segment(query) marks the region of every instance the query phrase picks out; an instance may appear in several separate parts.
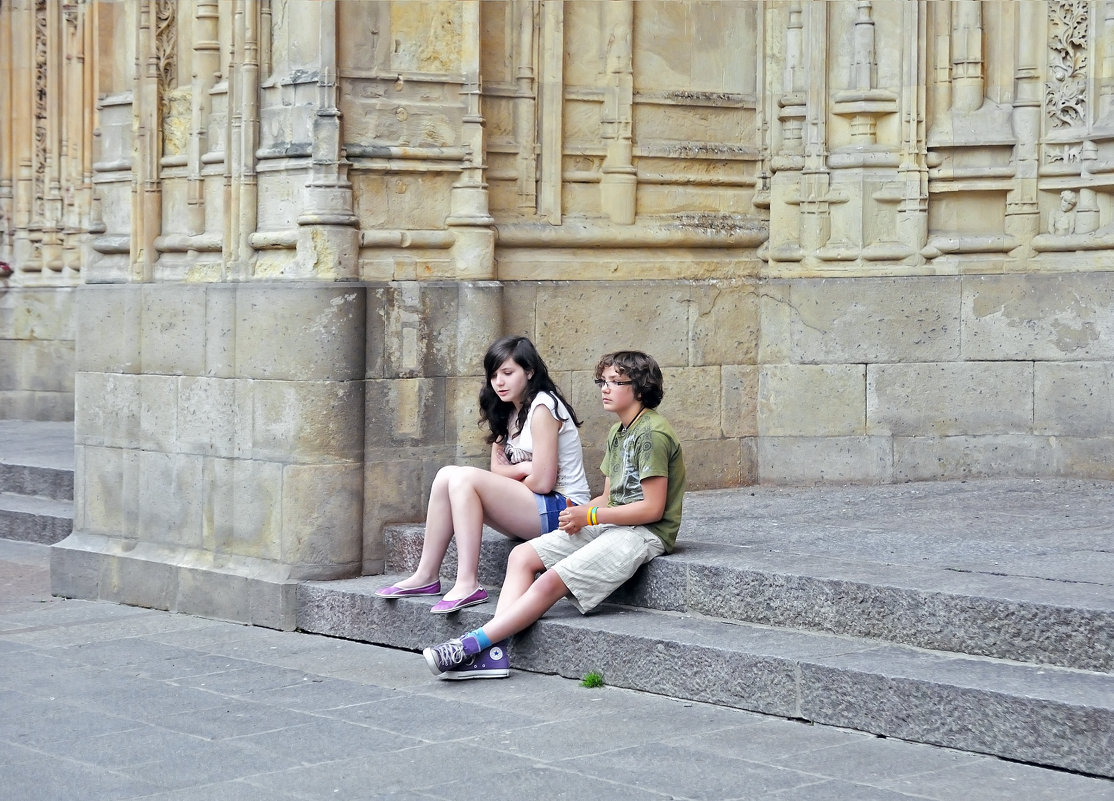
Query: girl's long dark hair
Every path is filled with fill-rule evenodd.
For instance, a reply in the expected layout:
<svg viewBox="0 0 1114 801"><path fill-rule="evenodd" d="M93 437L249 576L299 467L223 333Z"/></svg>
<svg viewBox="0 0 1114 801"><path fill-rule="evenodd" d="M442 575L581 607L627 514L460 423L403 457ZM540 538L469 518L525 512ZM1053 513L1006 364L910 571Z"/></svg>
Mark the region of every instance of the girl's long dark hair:
<svg viewBox="0 0 1114 801"><path fill-rule="evenodd" d="M530 375L515 425L515 432L520 431L526 420L531 404L539 392L548 392L557 398L565 407L575 425L579 427L583 422L576 417L573 407L563 396L549 375L547 367L530 340L523 336L509 336L496 341L488 350L484 358L485 382L479 395L480 415L479 424L487 423L491 431L486 440L490 444L508 439L514 407L512 403L501 400L492 387L491 380L501 365L511 358ZM555 413L559 422L564 420L558 408Z"/></svg>

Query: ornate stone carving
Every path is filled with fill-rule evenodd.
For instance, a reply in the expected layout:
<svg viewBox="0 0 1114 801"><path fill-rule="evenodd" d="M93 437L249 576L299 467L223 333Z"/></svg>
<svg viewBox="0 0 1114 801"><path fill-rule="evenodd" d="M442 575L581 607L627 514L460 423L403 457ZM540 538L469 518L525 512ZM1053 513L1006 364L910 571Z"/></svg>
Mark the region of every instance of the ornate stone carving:
<svg viewBox="0 0 1114 801"><path fill-rule="evenodd" d="M176 73L177 61L176 57L177 43L176 0L158 0L156 5L155 50L158 67L158 90L164 116L169 112L170 92L176 82Z"/></svg>
<svg viewBox="0 0 1114 801"><path fill-rule="evenodd" d="M1050 32L1049 37L1049 69L1050 79L1046 86L1046 108L1054 129L1084 124L1086 117L1086 90L1088 59L1087 35L1089 19L1089 3L1084 0L1053 0L1049 5Z"/></svg>
<svg viewBox="0 0 1114 801"><path fill-rule="evenodd" d="M41 221L45 211L44 206L48 132L47 127L47 71L48 51L47 20L47 0L36 0L35 7L34 68L34 192L36 215Z"/></svg>

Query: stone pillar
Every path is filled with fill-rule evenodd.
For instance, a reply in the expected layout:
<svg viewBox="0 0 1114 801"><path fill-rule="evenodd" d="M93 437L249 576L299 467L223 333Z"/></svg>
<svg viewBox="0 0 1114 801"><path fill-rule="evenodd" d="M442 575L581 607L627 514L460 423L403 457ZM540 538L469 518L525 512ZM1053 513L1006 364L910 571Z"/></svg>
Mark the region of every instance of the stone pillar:
<svg viewBox="0 0 1114 801"><path fill-rule="evenodd" d="M63 596L95 598L290 629L295 623L294 588L299 580L337 578L359 574L361 557L366 299L363 287L287 282L189 285L164 283L88 286L79 291L78 328L85 333L112 328L114 338L83 337L79 343L75 431L77 452L74 533L52 549L52 592Z"/></svg>
<svg viewBox="0 0 1114 801"><path fill-rule="evenodd" d="M608 82L605 92L601 126L606 152L601 171L601 208L612 222L627 225L634 224L636 212L637 173L632 161L633 149L633 83L632 44L635 8L634 0L617 0L602 6L603 28L608 32L605 65Z"/></svg>
<svg viewBox="0 0 1114 801"><path fill-rule="evenodd" d="M353 207L352 187L347 178L348 163L341 145L341 115L337 105L338 85L336 3L331 1L319 3L318 39L320 56L317 105L313 128L313 160L310 179L304 190L304 208L298 219L299 273L325 278L348 279L356 278L359 235Z"/></svg>
<svg viewBox="0 0 1114 801"><path fill-rule="evenodd" d="M9 112L0 115L0 260L8 267L0 269L10 275L12 258L11 251L14 232L13 217L14 208L13 187L14 172L12 138L14 134L12 112L15 108L14 97L14 60L12 32L12 11L9 6L0 7L0 50L12 55L0 62L0 108Z"/></svg>
<svg viewBox="0 0 1114 801"><path fill-rule="evenodd" d="M465 107L461 125L460 139L468 151L459 180L452 186L450 197L450 213L445 222L454 235L452 253L455 274L463 279L482 279L494 276L494 220L489 211L488 187L484 179L486 150L483 113L481 104L480 57L481 49L480 0L460 0L462 22L460 62L464 78L462 89Z"/></svg>

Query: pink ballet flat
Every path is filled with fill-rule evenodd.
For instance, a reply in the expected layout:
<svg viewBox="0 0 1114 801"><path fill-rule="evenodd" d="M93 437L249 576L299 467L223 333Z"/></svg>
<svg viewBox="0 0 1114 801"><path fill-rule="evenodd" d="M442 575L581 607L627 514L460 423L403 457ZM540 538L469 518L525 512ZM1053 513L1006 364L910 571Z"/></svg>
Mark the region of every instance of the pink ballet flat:
<svg viewBox="0 0 1114 801"><path fill-rule="evenodd" d="M375 595L382 598L400 598L405 597L439 595L441 592L441 585L439 580L423 587L411 588L402 588L395 586L389 586L376 590Z"/></svg>
<svg viewBox="0 0 1114 801"><path fill-rule="evenodd" d="M440 601L433 606L430 611L434 614L446 614L458 611L463 608L483 603L488 600L488 595L482 587L466 597L452 600L444 600Z"/></svg>

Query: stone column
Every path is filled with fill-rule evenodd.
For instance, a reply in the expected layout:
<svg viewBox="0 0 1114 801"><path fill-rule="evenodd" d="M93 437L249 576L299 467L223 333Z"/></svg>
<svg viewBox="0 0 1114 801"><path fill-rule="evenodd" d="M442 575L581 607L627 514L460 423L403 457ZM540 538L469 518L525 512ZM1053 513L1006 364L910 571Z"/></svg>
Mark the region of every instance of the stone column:
<svg viewBox="0 0 1114 801"><path fill-rule="evenodd" d="M1017 5L1016 33L1017 55L1013 117L1013 130L1017 140L1014 156L1016 171L1013 186L1007 195L1005 229L1006 233L1015 236L1019 242L1028 243L1040 232L1040 215L1038 201L1039 146L1043 85L1041 73L1040 57L1044 50L1042 33L1044 13L1043 4L1023 3ZM1028 255L1033 252L1025 245L1016 255Z"/></svg>
<svg viewBox="0 0 1114 801"><path fill-rule="evenodd" d="M632 46L635 6L632 0L616 0L603 5L603 26L608 32L607 52L605 56L605 66L609 82L606 88L601 122L602 134L606 150L601 172L601 208L612 222L628 225L635 222L637 177L633 162L633 79Z"/></svg>
<svg viewBox="0 0 1114 801"><path fill-rule="evenodd" d="M12 246L12 264L18 273L38 273L41 268L41 263L35 250L32 227L36 197L34 181L35 160L34 135L37 128L35 107L36 83L35 71L36 39L35 8L30 0L12 7L12 47L11 51L13 98L13 105L11 110L14 195L15 212L13 218L15 233Z"/></svg>
<svg viewBox="0 0 1114 801"><path fill-rule="evenodd" d="M13 121L10 111L14 109L14 58L10 56L0 62L0 109L9 110L7 114L0 114L0 261L9 266L0 270L9 271L12 258L11 247L14 230L12 215L14 210L13 185L13 151L12 147ZM12 10L9 3L0 7L0 50L13 55L12 26Z"/></svg>
<svg viewBox="0 0 1114 801"><path fill-rule="evenodd" d="M539 138L541 148L537 213L553 225L560 225L562 214L563 127L564 89L564 34L563 3L556 0L543 0L541 21L539 62L538 105L540 109Z"/></svg>
<svg viewBox="0 0 1114 801"><path fill-rule="evenodd" d="M319 3L318 15L319 69L317 110L313 126L313 160L310 177L303 194L304 209L298 219L298 272L324 278L349 279L357 277L359 234L353 207L352 187L346 175L349 165L341 144L342 120L337 104L338 83L336 5L334 0Z"/></svg>
<svg viewBox="0 0 1114 801"><path fill-rule="evenodd" d="M480 55L481 51L480 0L460 0L462 22L460 63L464 77L462 89L465 107L460 138L468 153L459 180L453 185L450 195L450 213L446 222L454 237L452 253L456 275L463 279L481 279L494 277L494 220L489 211L488 187L484 179L486 149L480 87Z"/></svg>

